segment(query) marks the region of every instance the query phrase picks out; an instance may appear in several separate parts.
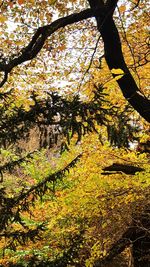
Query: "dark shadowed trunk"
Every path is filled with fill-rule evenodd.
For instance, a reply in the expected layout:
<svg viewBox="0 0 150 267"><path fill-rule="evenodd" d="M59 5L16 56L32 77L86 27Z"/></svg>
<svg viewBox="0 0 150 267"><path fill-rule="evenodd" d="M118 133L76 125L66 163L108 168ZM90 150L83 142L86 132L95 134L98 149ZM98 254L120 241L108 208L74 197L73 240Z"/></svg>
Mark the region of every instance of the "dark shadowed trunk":
<svg viewBox="0 0 150 267"><path fill-rule="evenodd" d="M119 34L113 19L113 13L118 1L115 0L109 1L108 0L106 5L102 4L102 0L89 0L89 3L92 9L98 8L103 6L103 12L100 12L100 15L95 16L97 23L98 30L101 34L104 44L105 58L108 66L110 70L115 69L121 69L124 73L123 77L119 79L118 78L117 82L124 96L137 112L150 123L150 102L143 94L139 89L128 68L125 62L122 51L120 39Z"/></svg>

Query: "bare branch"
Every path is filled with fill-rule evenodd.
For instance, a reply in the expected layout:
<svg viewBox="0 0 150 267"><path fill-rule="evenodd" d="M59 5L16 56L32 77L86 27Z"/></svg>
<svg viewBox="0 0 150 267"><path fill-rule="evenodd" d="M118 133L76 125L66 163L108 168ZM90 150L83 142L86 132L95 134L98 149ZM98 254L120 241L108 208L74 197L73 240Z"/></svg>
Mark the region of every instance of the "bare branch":
<svg viewBox="0 0 150 267"><path fill-rule="evenodd" d="M0 63L0 70L1 72L5 72L5 76L3 80L0 85L1 86L3 86L7 79L8 74L14 67L19 65L23 63L36 57L37 55L41 50L47 38L59 29L66 26L83 20L92 17L97 14L101 14L102 8L98 8L100 9L91 10L93 9L88 9L81 11L82 12L72 14L65 17L63 17L53 22L49 25L44 26L37 29L37 30L33 36L32 39L28 45L24 48L19 53L9 60L8 64L4 62Z"/></svg>
<svg viewBox="0 0 150 267"><path fill-rule="evenodd" d="M130 237L131 234L132 236L132 230L133 232L132 228L129 228L118 241L114 244L113 244L112 248L108 251L107 255L102 259L99 259L94 262L93 267L102 267L107 265L105 264L107 264L112 261L114 257L121 253L125 248L132 244L132 243L129 237Z"/></svg>
<svg viewBox="0 0 150 267"><path fill-rule="evenodd" d="M134 7L129 11L132 11L138 7L140 3L141 0L137 0L137 3L134 3Z"/></svg>

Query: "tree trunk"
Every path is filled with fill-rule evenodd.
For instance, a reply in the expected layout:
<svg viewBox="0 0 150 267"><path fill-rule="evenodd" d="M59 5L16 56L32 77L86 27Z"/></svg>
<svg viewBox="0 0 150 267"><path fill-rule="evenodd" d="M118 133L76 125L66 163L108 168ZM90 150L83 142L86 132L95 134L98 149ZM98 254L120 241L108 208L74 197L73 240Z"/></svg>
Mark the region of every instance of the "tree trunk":
<svg viewBox="0 0 150 267"><path fill-rule="evenodd" d="M124 73L123 77L119 79L118 78L117 82L124 96L137 112L150 123L150 102L139 89L128 68L125 62L122 51L120 39L118 31L115 24L113 20L113 12L116 6L117 1L106 1L110 3L110 6L103 4L103 8L104 12L99 15L95 16L97 23L98 30L101 34L104 44L104 48L105 58L108 66L110 70L115 69L121 69ZM99 0L89 0L90 7L94 9L98 8L102 6L102 2Z"/></svg>

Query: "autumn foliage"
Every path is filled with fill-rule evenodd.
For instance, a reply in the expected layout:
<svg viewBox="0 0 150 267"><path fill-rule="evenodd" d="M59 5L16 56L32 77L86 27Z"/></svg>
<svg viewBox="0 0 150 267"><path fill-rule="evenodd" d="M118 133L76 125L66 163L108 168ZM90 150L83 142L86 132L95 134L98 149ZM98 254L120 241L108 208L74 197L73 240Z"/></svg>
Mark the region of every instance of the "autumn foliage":
<svg viewBox="0 0 150 267"><path fill-rule="evenodd" d="M150 246L149 229L150 225L149 200L150 190L149 141L150 103L149 98L149 66L148 5L147 1L110 1L92 0L94 1L72 0L68 1L48 0L43 1L25 0L10 1L0 1L0 39L1 43L0 58L0 171L0 266L17 267L21 266L80 267L95 267L99 266L112 267L123 266L148 267L150 262L149 254Z"/></svg>

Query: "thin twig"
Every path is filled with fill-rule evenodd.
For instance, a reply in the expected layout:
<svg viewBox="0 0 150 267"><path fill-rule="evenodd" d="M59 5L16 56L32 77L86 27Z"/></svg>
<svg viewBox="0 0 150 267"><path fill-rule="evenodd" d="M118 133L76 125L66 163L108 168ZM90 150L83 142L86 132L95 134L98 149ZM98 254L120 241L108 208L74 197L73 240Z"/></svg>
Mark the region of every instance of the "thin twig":
<svg viewBox="0 0 150 267"><path fill-rule="evenodd" d="M81 82L80 82L78 91L80 91L81 86L84 80L86 75L89 71L91 67L94 57L95 54L98 46L99 40L100 42L101 35L100 35L97 40L96 43L94 50L91 57L90 62L88 67L83 75Z"/></svg>

